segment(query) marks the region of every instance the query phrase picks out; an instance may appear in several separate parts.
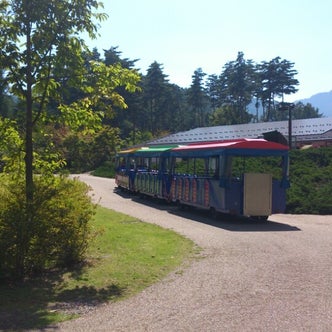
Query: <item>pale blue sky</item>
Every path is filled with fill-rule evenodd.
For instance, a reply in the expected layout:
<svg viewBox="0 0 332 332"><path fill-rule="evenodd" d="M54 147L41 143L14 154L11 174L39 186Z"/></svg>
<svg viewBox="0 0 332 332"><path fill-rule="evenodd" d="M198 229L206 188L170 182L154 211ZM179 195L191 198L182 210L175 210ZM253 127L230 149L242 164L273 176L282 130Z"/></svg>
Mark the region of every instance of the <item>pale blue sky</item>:
<svg viewBox="0 0 332 332"><path fill-rule="evenodd" d="M183 87L190 87L193 72L200 67L206 74L220 74L225 63L236 59L238 51L242 51L246 59L251 59L256 62L269 61L278 56L295 63L294 67L298 72L297 78L300 82L298 94L285 98L289 101L309 97L319 92L332 91L332 0L324 0L211 0L103 0L104 10L109 16L108 20L101 24L100 35L98 39L88 43L90 47L97 47L102 54L102 50L117 46L123 57L134 59L139 58L137 65L143 74L154 60L161 63L170 82Z"/></svg>

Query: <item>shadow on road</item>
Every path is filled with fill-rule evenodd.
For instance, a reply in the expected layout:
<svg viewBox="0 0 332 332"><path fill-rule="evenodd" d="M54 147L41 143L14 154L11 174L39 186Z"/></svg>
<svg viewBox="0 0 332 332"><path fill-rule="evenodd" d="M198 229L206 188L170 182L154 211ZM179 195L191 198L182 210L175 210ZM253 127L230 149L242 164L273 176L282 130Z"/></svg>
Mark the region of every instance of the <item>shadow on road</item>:
<svg viewBox="0 0 332 332"><path fill-rule="evenodd" d="M195 209L189 209L184 211L178 210L170 211L170 213L189 219L219 228L234 232L281 232L298 231L302 231L298 227L283 223L278 222L273 220L273 216L266 221L260 220L256 220L249 218L245 217L222 214L218 215L216 218L212 218L207 211Z"/></svg>
<svg viewBox="0 0 332 332"><path fill-rule="evenodd" d="M166 211L172 215L178 216L215 227L234 232L278 232L301 231L298 227L287 224L274 221L272 216L266 221L260 220L256 220L249 218L224 214L220 214L216 217L210 217L209 211L187 207L183 209L174 204L168 203L166 201L147 196L141 196L118 190L114 192L126 199L130 199L135 202L163 211Z"/></svg>

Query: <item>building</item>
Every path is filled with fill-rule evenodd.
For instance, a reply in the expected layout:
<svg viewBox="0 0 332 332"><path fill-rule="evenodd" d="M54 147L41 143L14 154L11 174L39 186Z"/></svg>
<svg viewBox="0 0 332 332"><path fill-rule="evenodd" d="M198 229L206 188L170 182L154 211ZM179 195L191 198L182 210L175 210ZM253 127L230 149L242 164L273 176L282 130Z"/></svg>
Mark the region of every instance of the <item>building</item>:
<svg viewBox="0 0 332 332"><path fill-rule="evenodd" d="M266 133L277 131L287 138L288 138L288 121L279 121L275 122L268 122L221 126L205 127L197 128L190 130L173 134L152 141L147 145L174 144L186 144L194 142L224 140L242 138L258 138L263 137L265 132ZM332 118L314 118L308 119L292 120L292 146L298 148L310 145L315 147L332 145Z"/></svg>

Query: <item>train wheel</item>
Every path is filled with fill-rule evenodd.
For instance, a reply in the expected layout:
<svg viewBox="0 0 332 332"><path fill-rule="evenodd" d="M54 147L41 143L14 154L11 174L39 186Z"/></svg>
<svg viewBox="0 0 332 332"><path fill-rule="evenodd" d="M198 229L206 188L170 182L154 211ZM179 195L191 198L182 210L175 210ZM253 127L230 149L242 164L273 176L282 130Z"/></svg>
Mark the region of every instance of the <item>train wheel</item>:
<svg viewBox="0 0 332 332"><path fill-rule="evenodd" d="M270 216L252 216L251 219L258 221L268 221L268 217Z"/></svg>
<svg viewBox="0 0 332 332"><path fill-rule="evenodd" d="M214 219L217 219L218 217L218 213L214 207L211 207L209 211L210 216Z"/></svg>

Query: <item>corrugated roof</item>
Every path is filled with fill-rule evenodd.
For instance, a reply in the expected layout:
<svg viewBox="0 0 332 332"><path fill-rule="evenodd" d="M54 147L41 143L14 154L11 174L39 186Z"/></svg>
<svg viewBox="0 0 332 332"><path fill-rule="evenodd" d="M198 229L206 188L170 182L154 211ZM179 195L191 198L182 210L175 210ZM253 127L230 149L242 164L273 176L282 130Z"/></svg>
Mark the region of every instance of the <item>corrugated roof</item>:
<svg viewBox="0 0 332 332"><path fill-rule="evenodd" d="M166 144L184 144L192 142L198 142L245 138L255 138L262 137L263 133L277 130L286 137L288 137L288 121L279 121L273 122L254 123L234 125L221 126L205 127L197 128L190 130L173 134L152 141L147 145ZM322 135L329 137L326 133L332 130L332 118L313 118L311 119L292 120L292 137L296 136L305 140L310 140L313 135L319 137Z"/></svg>

